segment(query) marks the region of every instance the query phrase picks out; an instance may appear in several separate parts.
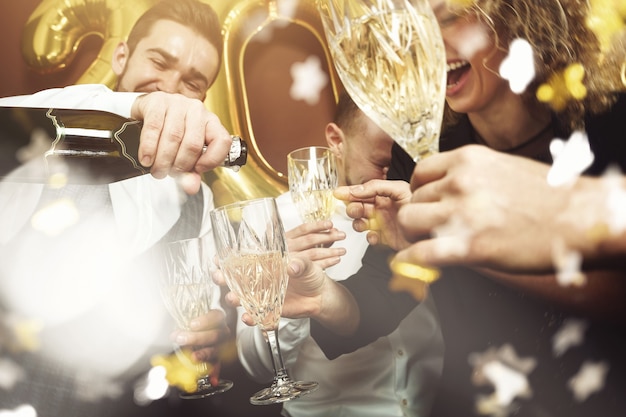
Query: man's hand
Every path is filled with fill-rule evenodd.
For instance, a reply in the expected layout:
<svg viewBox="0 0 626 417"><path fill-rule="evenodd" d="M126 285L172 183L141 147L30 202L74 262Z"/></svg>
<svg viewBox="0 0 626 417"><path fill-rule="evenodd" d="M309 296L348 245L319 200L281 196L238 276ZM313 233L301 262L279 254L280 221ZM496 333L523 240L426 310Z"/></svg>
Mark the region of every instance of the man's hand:
<svg viewBox="0 0 626 417"><path fill-rule="evenodd" d="M332 221L321 221L317 222L304 223L286 232L287 243L290 254L308 258L318 264L323 270L339 263L342 257L346 252L346 248L332 248L330 247L334 242L342 240L346 237L345 233L333 227Z"/></svg>
<svg viewBox="0 0 626 417"><path fill-rule="evenodd" d="M432 266L462 263L472 265L524 271L544 271L553 268L551 258L553 238L561 236L566 242L569 231L559 220L567 205L570 190L564 187L550 187L546 180L549 166L524 158L512 156L494 151L482 146L467 146L453 151L441 153L422 160L416 165L411 182L412 195L411 202L399 210L398 221L409 241L418 241L397 255L397 260Z"/></svg>
<svg viewBox="0 0 626 417"><path fill-rule="evenodd" d="M215 363L219 361L219 348L222 343L228 340L231 334L225 320L225 314L219 310L211 310L210 312L191 321L189 331L178 330L172 333L171 337L174 342L181 346L189 346L194 350L193 355L193 359L199 362L210 362Z"/></svg>
<svg viewBox="0 0 626 417"><path fill-rule="evenodd" d="M313 318L331 330L341 335L349 335L357 329L360 318L360 311L356 302L347 289L327 276L321 267L309 259L295 256L290 261L287 270L289 277L289 281L281 315L287 318ZM230 292L226 294L226 301L232 306L239 306L239 299L234 293ZM218 270L212 274L214 282L219 285L226 285L222 272ZM247 326L254 326L255 322L249 314L243 313L242 320Z"/></svg>
<svg viewBox="0 0 626 417"><path fill-rule="evenodd" d="M359 232L368 231L367 238L369 243L373 245L380 243L387 245L397 250L407 246L409 242L405 241L397 223L397 214L400 207L410 202L411 194L409 184L403 181L379 180L371 180L361 185L338 187L334 193L335 197L346 202L346 213L353 219L353 229Z"/></svg>
<svg viewBox="0 0 626 417"><path fill-rule="evenodd" d="M163 92L153 92L138 97L132 106L131 117L144 122L140 137L139 156L141 165L151 168L151 174L157 178L163 178L168 175L181 178L181 184L184 190L191 195L200 189L201 174L219 166L227 156L232 142L230 134L224 127L217 116L207 110L201 101L178 94L171 94ZM206 151L202 150L206 145Z"/></svg>

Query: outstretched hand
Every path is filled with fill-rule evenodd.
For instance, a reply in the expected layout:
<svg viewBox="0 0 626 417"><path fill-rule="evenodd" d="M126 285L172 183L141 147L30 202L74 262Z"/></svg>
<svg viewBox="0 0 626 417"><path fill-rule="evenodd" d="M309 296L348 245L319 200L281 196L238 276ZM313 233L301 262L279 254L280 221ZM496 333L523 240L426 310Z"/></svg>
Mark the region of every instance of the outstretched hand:
<svg viewBox="0 0 626 417"><path fill-rule="evenodd" d="M140 137L139 156L140 163L146 167L150 167L151 174L157 178L163 178L168 175L178 178L184 190L189 194L197 193L200 187L201 174L219 166L227 156L232 142L231 137L216 115L208 111L200 100L189 98L179 94L171 94L163 92L152 92L138 97L132 106L131 117L144 122Z"/></svg>
<svg viewBox="0 0 626 417"><path fill-rule="evenodd" d="M396 255L397 260L432 266L462 263L473 265L525 271L552 269L552 245L556 236L566 237L576 227L563 227L561 215L567 207L569 188L549 186L546 180L549 166L524 158L503 154L481 146L467 146L455 150L434 155L421 161L417 164L411 179L412 201L400 209L397 219L407 239L416 242ZM422 238L430 235L429 239Z"/></svg>
<svg viewBox="0 0 626 417"><path fill-rule="evenodd" d="M338 187L334 193L335 197L346 202L346 213L353 219L353 229L359 232L367 231L367 241L373 245L380 243L387 245L397 250L407 246L408 242L403 237L402 233L397 224L397 214L399 209L410 201L411 195L408 182L402 181L382 180L376 179L360 185Z"/></svg>

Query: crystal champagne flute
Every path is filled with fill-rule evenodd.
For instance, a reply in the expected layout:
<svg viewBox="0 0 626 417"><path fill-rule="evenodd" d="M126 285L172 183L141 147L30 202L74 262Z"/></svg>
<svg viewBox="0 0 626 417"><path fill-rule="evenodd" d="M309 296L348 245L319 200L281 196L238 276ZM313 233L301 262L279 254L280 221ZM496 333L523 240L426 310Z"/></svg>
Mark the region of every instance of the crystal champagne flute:
<svg viewBox="0 0 626 417"><path fill-rule="evenodd" d="M427 0L367 0L361 1L331 0L318 0L318 6L332 58L338 74L347 91L361 110L385 131L417 161L437 151L445 101L446 71L445 49L437 20Z"/></svg>
<svg viewBox="0 0 626 417"><path fill-rule="evenodd" d="M445 50L439 26L428 0L367 0L359 1L337 0L316 0L334 65L344 86L359 108L393 138L416 162L437 152L445 102L446 72ZM437 279L437 271L415 265L397 270L392 261L392 268L402 276L407 269L422 271L412 277L427 281Z"/></svg>
<svg viewBox="0 0 626 417"><path fill-rule="evenodd" d="M164 272L161 276L160 285L161 294L166 308L172 316L180 329L189 330L189 324L191 320L209 312L211 308L213 299L218 288L212 281L210 273L214 252L211 235L206 235L202 237L175 241L164 244L162 253L165 265ZM197 388L195 392L181 392L180 397L186 399L193 399L202 398L229 390L234 384L230 381L220 379L216 385L211 385L209 365L205 363L191 363L187 357L181 352L179 346L175 346L175 351L183 364L193 368L198 373Z"/></svg>
<svg viewBox="0 0 626 417"><path fill-rule="evenodd" d="M313 146L298 149L288 153L288 180L291 197L303 222L311 222L325 220L329 220L333 214L336 202L332 192L338 186L338 179L336 162L333 154L329 148Z"/></svg>
<svg viewBox="0 0 626 417"><path fill-rule="evenodd" d="M277 210L276 201L272 198L262 198L233 203L216 209L211 212L211 218L220 267L229 287L239 298L247 313L251 315L263 333L270 349L274 371L274 378L270 387L260 390L249 399L253 405L263 405L279 403L300 397L317 389L319 383L310 381L293 381L286 371L280 351L278 336L278 326L288 282L287 266L288 258L286 239L283 226Z"/></svg>

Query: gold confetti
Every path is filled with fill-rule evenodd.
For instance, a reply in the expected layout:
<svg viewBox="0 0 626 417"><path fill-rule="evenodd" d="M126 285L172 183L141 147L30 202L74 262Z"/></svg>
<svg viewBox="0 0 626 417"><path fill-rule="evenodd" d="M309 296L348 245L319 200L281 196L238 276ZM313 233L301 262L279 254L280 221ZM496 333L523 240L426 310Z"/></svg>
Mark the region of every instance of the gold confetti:
<svg viewBox="0 0 626 417"><path fill-rule="evenodd" d="M537 90L536 95L537 99L542 102L549 103L554 110L559 111L563 109L569 100L583 100L586 96L587 90L583 82L585 71L584 67L579 63L575 63L570 65L561 73L554 74L547 83L542 84Z"/></svg>
<svg viewBox="0 0 626 417"><path fill-rule="evenodd" d="M206 372L210 365L205 363L195 363L191 358L192 351L189 349L181 349L169 355L156 355L152 357L151 362L152 367L161 366L166 370L166 379L171 386L175 386L186 392L193 392L197 390L197 382L198 378L210 373L210 369Z"/></svg>
<svg viewBox="0 0 626 417"><path fill-rule="evenodd" d="M424 300L427 294L429 284L440 278L440 270L429 268L406 262L401 262L393 260L390 263L390 267L393 273L393 276L389 284L390 291L405 291L411 294L416 299L421 301Z"/></svg>

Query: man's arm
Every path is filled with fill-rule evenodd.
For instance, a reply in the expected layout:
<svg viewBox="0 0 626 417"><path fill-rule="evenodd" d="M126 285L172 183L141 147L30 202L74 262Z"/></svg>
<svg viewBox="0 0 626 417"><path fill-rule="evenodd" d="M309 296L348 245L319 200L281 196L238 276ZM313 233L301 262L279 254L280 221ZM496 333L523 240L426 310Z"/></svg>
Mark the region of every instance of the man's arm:
<svg viewBox="0 0 626 417"><path fill-rule="evenodd" d="M146 94L138 93L115 92L102 85L77 85L58 89L45 90L29 96L19 96L0 99L0 106L78 109L108 111L124 117L129 117L143 122L138 153L141 165L150 168L150 173L158 179L170 175L176 177L185 191L190 195L199 191L202 173L209 171L220 165L228 154L233 140L216 115L208 111L201 101L176 94L156 92Z"/></svg>
<svg viewBox="0 0 626 417"><path fill-rule="evenodd" d="M394 252L390 249L370 247L363 258L363 266L355 275L340 283L335 282L324 274L323 270L309 260L297 258L293 259L289 267L290 279L283 312L284 317L311 317L311 335L328 358L334 358L342 354L349 353L391 333L405 316L417 305L417 301L406 292L391 292L388 287L390 272L388 265L389 256Z"/></svg>

